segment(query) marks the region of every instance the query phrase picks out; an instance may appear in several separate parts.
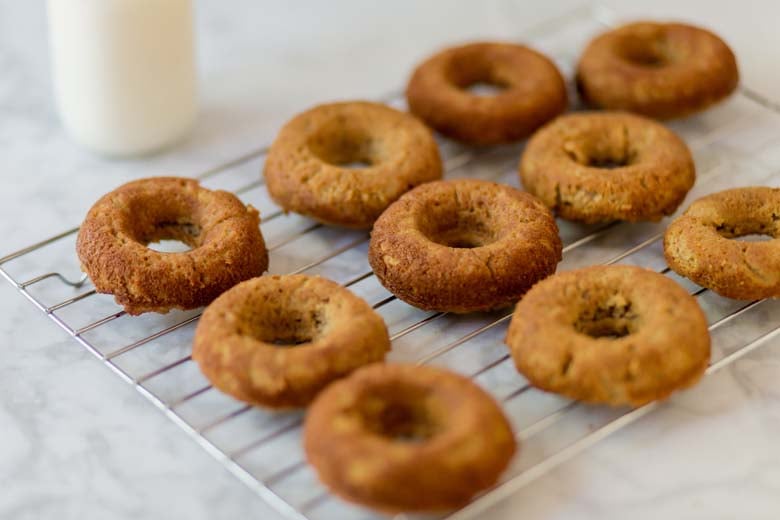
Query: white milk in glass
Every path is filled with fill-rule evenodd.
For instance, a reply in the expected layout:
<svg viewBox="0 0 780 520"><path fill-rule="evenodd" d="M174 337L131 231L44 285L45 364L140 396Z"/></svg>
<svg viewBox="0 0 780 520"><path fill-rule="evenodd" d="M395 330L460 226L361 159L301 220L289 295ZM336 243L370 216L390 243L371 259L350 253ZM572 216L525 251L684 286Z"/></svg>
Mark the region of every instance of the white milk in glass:
<svg viewBox="0 0 780 520"><path fill-rule="evenodd" d="M100 153L121 156L139 155L160 149L182 138L192 126L196 113L196 77L193 34L193 13L191 0L48 0L48 13L55 94L62 122L74 139Z"/></svg>

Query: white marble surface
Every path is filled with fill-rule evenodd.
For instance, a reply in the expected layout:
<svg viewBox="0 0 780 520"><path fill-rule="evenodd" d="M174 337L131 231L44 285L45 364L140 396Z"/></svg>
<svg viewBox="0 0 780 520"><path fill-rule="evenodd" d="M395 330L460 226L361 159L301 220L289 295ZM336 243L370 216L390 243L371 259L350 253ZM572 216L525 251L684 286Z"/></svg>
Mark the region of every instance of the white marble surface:
<svg viewBox="0 0 780 520"><path fill-rule="evenodd" d="M535 22L580 2L444 2L307 2L199 1L197 7L203 114L192 137L166 153L139 161L112 161L98 158L72 144L62 133L51 105L43 1L0 0L0 235L0 256L80 222L89 205L101 194L129 179L168 172L191 175L268 142L284 119L312 102L337 98L373 97L400 86L412 63L440 44L478 37L513 38ZM240 517L275 518L264 504L137 393L100 364L4 283L0 283L0 492L0 518L235 518ZM776 518L780 516L780 406L780 341L772 341L644 418L522 490L490 511L489 518ZM695 20L717 29L736 47L746 84L774 98L780 84L778 21L780 5L774 2L655 1L652 6L614 0L606 3L630 13Z"/></svg>

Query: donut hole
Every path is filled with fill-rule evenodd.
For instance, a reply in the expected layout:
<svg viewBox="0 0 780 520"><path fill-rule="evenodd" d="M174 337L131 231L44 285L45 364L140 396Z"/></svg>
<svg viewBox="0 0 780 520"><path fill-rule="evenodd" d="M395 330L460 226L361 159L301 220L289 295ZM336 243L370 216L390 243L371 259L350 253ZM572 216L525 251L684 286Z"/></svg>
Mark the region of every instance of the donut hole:
<svg viewBox="0 0 780 520"><path fill-rule="evenodd" d="M314 155L324 162L341 168L356 169L369 168L380 162L379 154L380 148L378 143L366 129L350 125L346 122L338 119L329 124L325 125L308 140L308 148Z"/></svg>
<svg viewBox="0 0 780 520"><path fill-rule="evenodd" d="M746 242L764 242L769 241L776 238L769 234L757 234L753 233L753 234L744 235L733 238L734 240Z"/></svg>
<svg viewBox="0 0 780 520"><path fill-rule="evenodd" d="M600 319L580 319L575 326L579 332L593 338L601 338L618 339L626 336L631 333L629 320L618 318L607 317Z"/></svg>
<svg viewBox="0 0 780 520"><path fill-rule="evenodd" d="M632 303L618 294L602 301L598 301L595 305L590 305L581 312L574 324L574 328L580 333L593 338L619 339L634 333L638 327L638 317L632 309Z"/></svg>
<svg viewBox="0 0 780 520"><path fill-rule="evenodd" d="M637 34L628 35L622 40L622 44L618 48L618 54L626 61L636 66L646 68L661 68L670 64L673 60L668 48L667 41L662 33L637 35Z"/></svg>
<svg viewBox="0 0 780 520"><path fill-rule="evenodd" d="M563 146L564 151L571 160L583 166L608 170L622 168L632 165L636 159L636 155L630 147L624 145L624 141L615 142L606 137L596 136L586 136L578 141L566 141Z"/></svg>
<svg viewBox="0 0 780 520"><path fill-rule="evenodd" d="M447 75L449 80L455 87L476 97L495 97L505 92L511 85L509 79L500 73L500 69L483 58L468 55L453 57Z"/></svg>
<svg viewBox="0 0 780 520"><path fill-rule="evenodd" d="M780 237L780 233L774 229L776 222L774 220L770 223L759 222L741 222L733 224L727 223L722 223L715 226L716 232L724 238L747 242L759 242L768 241Z"/></svg>
<svg viewBox="0 0 780 520"><path fill-rule="evenodd" d="M432 438L442 429L440 420L431 413L425 405L426 399L423 391L414 389L387 388L363 399L359 411L361 420L366 429L372 433L395 442L423 442Z"/></svg>
<svg viewBox="0 0 780 520"><path fill-rule="evenodd" d="M179 240L158 240L158 241L146 244L148 248L154 251L166 253L180 253L193 250L191 246Z"/></svg>
<svg viewBox="0 0 780 520"><path fill-rule="evenodd" d="M371 167L372 163L365 160L356 160L358 161L353 161L346 163L339 164L340 167L348 169L362 169Z"/></svg>
<svg viewBox="0 0 780 520"><path fill-rule="evenodd" d="M469 201L463 205L459 204L455 206L442 204L438 202L428 205L426 213L418 221L419 228L426 237L433 242L447 247L459 249L468 249L486 246L498 240L499 236L486 204L478 203L473 203Z"/></svg>
<svg viewBox="0 0 780 520"><path fill-rule="evenodd" d="M467 91L471 94L478 97L493 97L501 94L507 89L508 85L488 82L489 81L478 81L461 88Z"/></svg>
<svg viewBox="0 0 780 520"><path fill-rule="evenodd" d="M631 63L642 67L655 68L659 68L668 64L668 59L665 54L655 47L639 46L624 49L622 52L622 57Z"/></svg>
<svg viewBox="0 0 780 520"><path fill-rule="evenodd" d="M185 220L178 221L168 222L164 221L158 222L149 227L139 236L139 241L154 251L172 253L186 252L201 246L201 227Z"/></svg>
<svg viewBox="0 0 780 520"><path fill-rule="evenodd" d="M273 340L266 342L277 346L284 347L297 346L309 343L313 340L314 334L308 334L304 331L296 331L295 333L287 335L273 334Z"/></svg>
<svg viewBox="0 0 780 520"><path fill-rule="evenodd" d="M181 193L154 195L143 193L128 201L122 213L121 228L135 241L155 251L172 253L185 252L200 247L203 243L205 233L193 208L197 207L199 201L188 193Z"/></svg>
<svg viewBox="0 0 780 520"><path fill-rule="evenodd" d="M322 336L326 321L324 313L313 305L304 304L300 306L270 306L261 305L248 309L242 320L237 320L238 333L271 345L282 347L293 347L308 344Z"/></svg>
<svg viewBox="0 0 780 520"><path fill-rule="evenodd" d="M481 222L469 222L459 221L457 222L438 226L426 234L430 240L444 246L459 249L468 249L482 247L494 242L495 239L489 231Z"/></svg>
<svg viewBox="0 0 780 520"><path fill-rule="evenodd" d="M176 219L169 219L153 220L145 224L139 218L139 224L135 234L137 241L145 245L150 249L160 252L185 252L199 247L202 243L202 228L185 217L180 217Z"/></svg>
<svg viewBox="0 0 780 520"><path fill-rule="evenodd" d="M629 161L625 158L603 157L589 157L587 161L586 166L595 168L606 169L614 169L624 167L630 165Z"/></svg>

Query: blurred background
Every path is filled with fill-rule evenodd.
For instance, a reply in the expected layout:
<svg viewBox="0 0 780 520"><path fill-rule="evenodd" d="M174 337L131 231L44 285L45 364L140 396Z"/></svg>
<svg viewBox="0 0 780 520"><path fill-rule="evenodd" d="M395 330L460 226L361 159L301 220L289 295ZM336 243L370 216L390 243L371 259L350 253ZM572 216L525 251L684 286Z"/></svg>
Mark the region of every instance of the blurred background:
<svg viewBox="0 0 780 520"><path fill-rule="evenodd" d="M15 184L15 188L0 190L0 208L14 201L39 196L54 168L59 170L52 178L68 178L76 194L94 186L97 194L109 190L138 168L150 171L193 171L197 166L214 165L270 141L281 124L294 113L318 101L352 98L374 98L403 86L413 65L436 49L454 42L483 38L521 40L524 28L587 3L576 0L413 1L369 2L338 0L323 4L312 0L297 3L245 0L195 1L197 54L199 76L200 116L189 140L150 159L115 164L99 158L69 142L58 123L51 86L44 1L0 0L0 144L6 164L25 165L25 177L40 180ZM770 0L741 2L694 0L605 0L602 4L615 9L622 18L644 17L688 20L710 28L722 35L738 55L744 83L770 96L780 88L780 72L776 52L780 45L776 21L780 15L778 3ZM81 203L45 208L50 222L78 222L87 208L89 197ZM6 237L7 250L27 243L32 239L46 236L47 230L21 222ZM6 171L2 174L12 183L19 175Z"/></svg>

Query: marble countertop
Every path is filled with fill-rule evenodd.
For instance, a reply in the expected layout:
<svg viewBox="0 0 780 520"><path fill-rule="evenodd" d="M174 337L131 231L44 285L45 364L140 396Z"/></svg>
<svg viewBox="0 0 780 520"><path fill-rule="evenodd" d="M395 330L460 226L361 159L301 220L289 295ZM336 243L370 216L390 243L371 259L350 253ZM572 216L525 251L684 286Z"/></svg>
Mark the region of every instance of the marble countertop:
<svg viewBox="0 0 780 520"><path fill-rule="evenodd" d="M248 0L196 1L202 111L193 135L175 148L143 160L123 161L101 159L73 144L62 132L52 102L47 53L44 1L0 0L0 216L0 256L78 224L96 197L130 179L166 173L193 174L269 142L280 125L295 112L320 100L375 97L401 85L412 64L441 44L477 38L516 38L525 27L581 3L567 0L461 2L408 0L370 4L353 0L261 3ZM267 506L145 400L2 282L0 286L0 489L0 519L65 518L277 518ZM750 354L523 489L491 510L489 518L774 518L780 516L780 346L776 339ZM780 90L778 59L780 6L777 2L654 1L651 8L638 1L604 1L627 15L688 19L715 29L735 47L746 84L771 98Z"/></svg>

